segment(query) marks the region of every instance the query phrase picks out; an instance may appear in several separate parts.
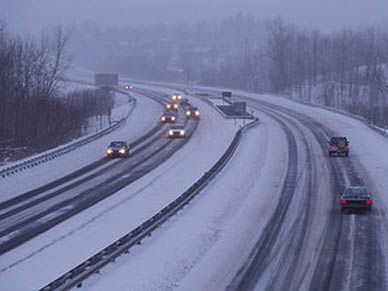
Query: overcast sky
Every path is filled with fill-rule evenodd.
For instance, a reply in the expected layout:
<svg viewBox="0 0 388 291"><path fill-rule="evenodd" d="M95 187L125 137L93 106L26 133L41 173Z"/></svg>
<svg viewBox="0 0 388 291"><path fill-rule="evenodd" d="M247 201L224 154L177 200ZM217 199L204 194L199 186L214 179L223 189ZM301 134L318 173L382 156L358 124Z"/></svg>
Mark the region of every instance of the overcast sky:
<svg viewBox="0 0 388 291"><path fill-rule="evenodd" d="M6 20L10 29L22 32L37 32L48 29L52 25L82 23L86 21L93 21L98 23L102 26L127 26L153 24L161 22L170 23L186 20L192 21L218 19L241 12L265 18L281 16L287 20L300 25L328 30L339 29L345 27L357 27L372 24L388 24L388 0L0 0L0 18Z"/></svg>

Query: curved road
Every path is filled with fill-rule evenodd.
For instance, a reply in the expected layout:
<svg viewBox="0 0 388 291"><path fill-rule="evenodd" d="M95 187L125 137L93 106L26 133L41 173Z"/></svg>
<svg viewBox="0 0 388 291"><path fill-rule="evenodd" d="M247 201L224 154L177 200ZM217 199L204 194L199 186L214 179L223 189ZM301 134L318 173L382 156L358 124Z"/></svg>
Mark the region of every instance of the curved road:
<svg viewBox="0 0 388 291"><path fill-rule="evenodd" d="M278 204L245 265L241 267L227 289L229 290L386 290L386 284L383 247L386 219L382 210L377 208L370 214L342 215L339 208L338 194L345 185L365 185L373 190L373 185L368 184L371 180L366 171L350 154L350 158L329 158L326 151L327 140L333 135L339 135L325 126L302 114L283 107L243 96L239 96L256 110L268 115L282 128L287 137L289 145L287 171Z"/></svg>
<svg viewBox="0 0 388 291"><path fill-rule="evenodd" d="M188 137L182 140L167 139L167 128L158 125L143 137L132 144L132 151L129 159L111 160L104 158L69 175L41 187L20 195L14 199L0 203L0 255L12 249L70 217L106 198L146 174L167 159L187 142L197 126L197 121L187 121L183 113L178 116L178 121L187 124ZM160 102L162 96L150 96L153 92L142 93Z"/></svg>

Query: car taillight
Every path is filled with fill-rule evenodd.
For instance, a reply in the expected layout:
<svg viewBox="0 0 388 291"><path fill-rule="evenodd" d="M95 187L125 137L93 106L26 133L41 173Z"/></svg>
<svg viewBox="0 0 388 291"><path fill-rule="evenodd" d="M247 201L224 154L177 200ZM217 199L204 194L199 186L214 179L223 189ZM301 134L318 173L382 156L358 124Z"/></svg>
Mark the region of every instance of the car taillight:
<svg viewBox="0 0 388 291"><path fill-rule="evenodd" d="M343 199L341 199L341 204L343 205L347 204L347 200Z"/></svg>
<svg viewBox="0 0 388 291"><path fill-rule="evenodd" d="M372 200L368 200L370 199L366 200L365 199L365 203L368 205L371 205L373 203Z"/></svg>

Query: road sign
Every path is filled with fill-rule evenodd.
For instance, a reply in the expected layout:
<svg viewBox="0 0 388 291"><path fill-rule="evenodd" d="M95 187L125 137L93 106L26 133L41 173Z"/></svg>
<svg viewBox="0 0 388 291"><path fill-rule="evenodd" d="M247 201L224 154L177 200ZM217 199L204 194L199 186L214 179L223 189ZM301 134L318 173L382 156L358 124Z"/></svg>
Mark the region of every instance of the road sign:
<svg viewBox="0 0 388 291"><path fill-rule="evenodd" d="M222 93L222 97L225 98L231 98L232 96L232 92L230 91L223 91Z"/></svg>

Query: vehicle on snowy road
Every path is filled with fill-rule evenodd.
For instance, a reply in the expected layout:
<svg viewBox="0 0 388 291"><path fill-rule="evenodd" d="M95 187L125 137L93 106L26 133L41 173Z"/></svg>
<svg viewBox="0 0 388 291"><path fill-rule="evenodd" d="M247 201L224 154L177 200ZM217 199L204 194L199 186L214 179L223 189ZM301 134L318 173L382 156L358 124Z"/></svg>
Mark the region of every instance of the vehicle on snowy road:
<svg viewBox="0 0 388 291"><path fill-rule="evenodd" d="M176 102L170 102L166 103L166 110L172 110L177 111L179 107L178 103Z"/></svg>
<svg viewBox="0 0 388 291"><path fill-rule="evenodd" d="M328 143L328 152L329 156L338 155L342 155L347 157L349 154L349 142L346 137L342 137L338 136L336 137L332 137Z"/></svg>
<svg viewBox="0 0 388 291"><path fill-rule="evenodd" d="M170 112L168 112L164 113L161 117L161 122L164 123L175 123L176 119L177 119L175 115L174 114Z"/></svg>
<svg viewBox="0 0 388 291"><path fill-rule="evenodd" d="M185 113L188 118L192 118L199 119L200 117L200 112L198 108L193 106L188 108L187 108Z"/></svg>
<svg viewBox="0 0 388 291"><path fill-rule="evenodd" d="M191 103L190 99L186 98L183 98L180 102L180 104L184 107L190 106L191 104Z"/></svg>
<svg viewBox="0 0 388 291"><path fill-rule="evenodd" d="M372 210L372 206L373 202L371 195L365 187L357 186L346 187L340 198L341 210L344 214L349 211L354 211L365 210L369 212Z"/></svg>
<svg viewBox="0 0 388 291"><path fill-rule="evenodd" d="M183 125L174 125L172 126L171 126L168 132L168 137L171 138L184 138L186 134L185 129Z"/></svg>
<svg viewBox="0 0 388 291"><path fill-rule="evenodd" d="M106 152L107 156L107 157L111 158L116 157L122 157L126 158L129 157L129 146L127 142L123 141L113 141L115 142L111 142Z"/></svg>
<svg viewBox="0 0 388 291"><path fill-rule="evenodd" d="M182 99L182 95L178 93L176 93L172 95L171 98L171 99L176 100L181 100Z"/></svg>

